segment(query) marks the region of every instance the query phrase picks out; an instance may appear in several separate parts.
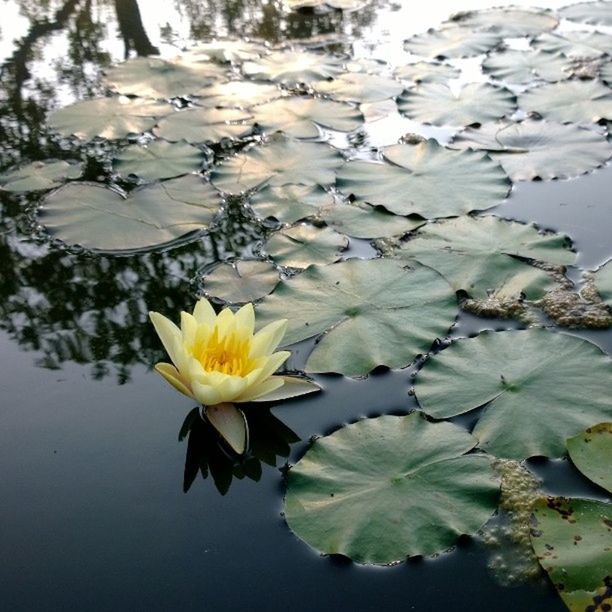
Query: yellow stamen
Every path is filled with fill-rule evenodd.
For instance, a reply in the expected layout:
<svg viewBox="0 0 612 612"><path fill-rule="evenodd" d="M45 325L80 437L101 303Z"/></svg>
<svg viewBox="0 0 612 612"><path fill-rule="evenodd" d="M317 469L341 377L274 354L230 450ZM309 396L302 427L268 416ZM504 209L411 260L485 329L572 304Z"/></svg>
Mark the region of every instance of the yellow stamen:
<svg viewBox="0 0 612 612"><path fill-rule="evenodd" d="M251 337L240 333L236 330L231 331L221 338L216 324L208 338L204 338L194 346L193 354L201 363L206 372L220 372L224 374L239 376L246 376L254 367L253 361L249 357L251 346Z"/></svg>

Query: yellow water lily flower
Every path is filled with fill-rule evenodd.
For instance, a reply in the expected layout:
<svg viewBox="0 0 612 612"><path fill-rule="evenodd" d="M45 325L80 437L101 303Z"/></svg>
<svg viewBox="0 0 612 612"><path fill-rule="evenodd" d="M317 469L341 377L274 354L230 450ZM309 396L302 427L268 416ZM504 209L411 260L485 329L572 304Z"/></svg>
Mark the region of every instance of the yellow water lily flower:
<svg viewBox="0 0 612 612"><path fill-rule="evenodd" d="M274 352L281 341L287 326L287 319L272 322L255 334L255 316L252 304L247 304L234 313L227 307L217 315L209 302L203 298L198 301L192 314L181 312L180 328L160 313L150 312L150 318L173 364L160 362L154 367L169 383L182 393L207 406L211 406L227 402L261 401L293 396L313 391L313 384L274 374L290 355L288 351ZM283 393L279 391L285 385L295 388Z"/></svg>

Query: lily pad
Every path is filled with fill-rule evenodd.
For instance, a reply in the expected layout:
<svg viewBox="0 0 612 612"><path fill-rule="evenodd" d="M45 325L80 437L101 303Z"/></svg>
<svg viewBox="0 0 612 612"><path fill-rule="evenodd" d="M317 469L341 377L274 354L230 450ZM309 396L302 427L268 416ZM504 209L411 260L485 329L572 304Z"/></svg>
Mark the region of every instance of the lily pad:
<svg viewBox="0 0 612 612"><path fill-rule="evenodd" d="M610 574L610 552L612 548L612 505L598 501L557 497L549 497L537 501L534 510L534 524L531 531L531 542L541 565L548 574L563 601L571 612L587 612L607 609L612 603L612 580Z"/></svg>
<svg viewBox="0 0 612 612"><path fill-rule="evenodd" d="M541 51L504 49L504 50L490 53L484 61L482 65L483 70L494 78L512 84L529 84L538 79L554 82L566 79L569 75L568 70L568 61L566 57L560 54L553 54Z"/></svg>
<svg viewBox="0 0 612 612"><path fill-rule="evenodd" d="M244 61L256 59L267 52L267 47L263 44L245 40L221 39L199 44L191 48L182 55L182 60L192 63L212 61L224 63L239 63Z"/></svg>
<svg viewBox="0 0 612 612"><path fill-rule="evenodd" d="M128 60L107 70L105 80L106 84L114 91L124 95L132 95L147 98L169 98L188 95L200 89L204 86L227 78L225 70L212 62L186 62L180 59L168 60L155 57L140 57Z"/></svg>
<svg viewBox="0 0 612 612"><path fill-rule="evenodd" d="M26 192L47 190L60 186L65 180L78 178L81 175L83 163L69 163L65 161L53 161L47 162L39 161L35 161L20 168L7 173L0 176L0 191L19 192Z"/></svg>
<svg viewBox="0 0 612 612"><path fill-rule="evenodd" d="M203 161L203 151L184 142L172 143L160 140L152 142L145 146L137 145L132 145L122 149L117 157L113 161L113 167L120 174L124 176L132 174L149 181L180 176L200 169Z"/></svg>
<svg viewBox="0 0 612 612"><path fill-rule="evenodd" d="M608 62L601 68L600 75L603 80L610 86L612 86L612 62Z"/></svg>
<svg viewBox="0 0 612 612"><path fill-rule="evenodd" d="M607 305L612 307L612 260L610 260L595 272L594 277L596 287L602 299Z"/></svg>
<svg viewBox="0 0 612 612"><path fill-rule="evenodd" d="M274 265L266 261L254 260L236 260L238 261L221 263L202 277L205 294L232 304L241 304L255 301L269 294L276 286L280 279L279 273Z"/></svg>
<svg viewBox="0 0 612 612"><path fill-rule="evenodd" d="M334 197L320 185L286 184L277 186L266 185L261 189L254 193L250 201L250 207L258 218L264 220L273 220L283 224L291 224L295 222L318 214L321 209L334 204Z"/></svg>
<svg viewBox="0 0 612 612"><path fill-rule="evenodd" d="M563 82L543 85L527 91L519 96L519 107L527 112L535 112L546 118L565 123L587 123L596 122L602 119L612 119L612 90L598 81L571 80Z"/></svg>
<svg viewBox="0 0 612 612"><path fill-rule="evenodd" d="M425 82L440 82L444 83L449 80L458 78L461 74L460 70L455 67L448 64L421 61L402 66L395 69L394 76L401 81L407 81L416 83Z"/></svg>
<svg viewBox="0 0 612 612"><path fill-rule="evenodd" d="M495 86L488 83L472 83L465 85L459 90L453 90L447 85L440 83L423 83L411 89L406 89L398 99L398 106L401 113L417 121L438 125L464 126L496 119L513 114L516 109L516 97L506 88Z"/></svg>
<svg viewBox="0 0 612 612"><path fill-rule="evenodd" d="M70 183L50 194L43 200L43 207L40 215L41 221L51 235L69 244L77 244L89 249L110 252L144 249L165 245L194 231L205 229L219 210L221 200L217 192L199 177L194 175L186 176L161 183L150 184L135 190L127 197L102 185L93 183Z"/></svg>
<svg viewBox="0 0 612 612"><path fill-rule="evenodd" d="M484 125L478 128L468 128L455 137L450 146L458 148L469 148L487 151L492 158L499 162L513 181L540 179L545 180L576 177L601 165L612 156L612 147L604 136L594 131L571 125L528 119L519 123L504 121Z"/></svg>
<svg viewBox="0 0 612 612"><path fill-rule="evenodd" d="M275 138L263 146L257 146L230 158L215 168L211 175L211 181L217 188L226 193L237 195L266 183L271 186L278 186L291 183L310 185L329 185L335 180L335 171L342 163L343 159L341 155L329 146L321 143L302 142L279 138Z"/></svg>
<svg viewBox="0 0 612 612"><path fill-rule="evenodd" d="M413 556L440 553L452 546L461 534L474 534L494 511L499 493L499 484L488 457L469 453L477 441L461 427L448 423L429 423L416 411L407 416L384 416L360 421L342 428L330 435L316 440L300 461L289 470L284 508L288 525L296 535L318 551L328 554L341 554L363 564L391 564Z"/></svg>
<svg viewBox="0 0 612 612"><path fill-rule="evenodd" d="M444 279L434 271L425 267L407 268L395 261L384 259L365 260L352 259L327 266L311 266L299 275L281 282L270 296L266 297L257 308L260 324L280 318L289 318L288 329L283 341L287 345L325 333L313 350L306 364L306 372L335 372L350 376L364 376L377 366L383 365L393 368L407 366L419 354L427 352L436 338L445 335L452 324L457 311L455 294Z"/></svg>
<svg viewBox="0 0 612 612"><path fill-rule="evenodd" d="M174 142L182 140L192 143L217 142L225 138L240 138L252 131L252 118L249 113L238 109L206 108L195 108L172 113L162 120L153 131L159 137Z"/></svg>
<svg viewBox="0 0 612 612"><path fill-rule="evenodd" d="M201 105L208 107L241 108L245 109L255 105L267 102L281 97L283 93L276 85L239 80L241 81L236 80L223 83L216 84L196 92Z"/></svg>
<svg viewBox="0 0 612 612"><path fill-rule="evenodd" d="M558 19L549 11L528 9L512 7L501 7L497 8L463 12L453 15L449 23L480 31L484 30L493 31L504 37L513 38L531 36L545 31L554 29L558 24Z"/></svg>
<svg viewBox="0 0 612 612"><path fill-rule="evenodd" d="M270 257L280 265L295 268L305 268L310 265L330 263L340 260L341 252L348 247L348 241L346 237L328 228L320 229L304 223L296 226L275 232L267 241L263 248Z"/></svg>
<svg viewBox="0 0 612 612"><path fill-rule="evenodd" d="M606 422L594 425L577 435L567 440L567 448L571 459L575 466L588 478L612 494L612 473L610 469L612 462L612 422Z"/></svg>
<svg viewBox="0 0 612 612"><path fill-rule="evenodd" d="M351 105L320 98L292 96L283 98L254 107L252 112L255 121L261 130L265 132L283 131L287 135L299 138L315 138L319 136L318 126L342 132L350 132L360 127L364 120L363 116L359 110Z"/></svg>
<svg viewBox="0 0 612 612"><path fill-rule="evenodd" d="M488 156L470 151L465 151L460 155L439 145L432 139L415 145L394 145L383 149L383 154L388 163L376 163L361 161L350 161L338 171L336 185L339 190L352 195L356 201L382 206L393 213L404 215L417 214L425 218L449 216L492 207L502 201L507 195L510 188L510 182L497 162L493 162Z"/></svg>
<svg viewBox="0 0 612 612"><path fill-rule="evenodd" d="M335 9L346 11L352 11L363 7L368 4L371 0L283 0L283 4L292 10L296 10L304 8L312 8L329 7Z"/></svg>
<svg viewBox="0 0 612 612"><path fill-rule="evenodd" d="M48 118L48 126L64 136L75 136L84 140L88 140L97 137L112 139L123 138L129 134L138 134L150 129L154 126L157 120L171 112L172 108L169 104L140 99L132 99L122 96L113 96L93 99L77 103L52 112Z"/></svg>
<svg viewBox="0 0 612 612"><path fill-rule="evenodd" d="M601 32L577 32L569 31L561 34L553 33L546 33L539 36L534 39L531 44L536 48L549 53L560 53L571 59L595 59L612 53L612 36Z"/></svg>
<svg viewBox="0 0 612 612"><path fill-rule="evenodd" d="M319 80L333 78L343 72L343 58L333 55L301 50L293 51L276 51L256 61L246 62L243 66L243 72L251 78L258 80L268 80L288 86L292 86L301 83L309 84Z"/></svg>
<svg viewBox="0 0 612 612"><path fill-rule="evenodd" d="M381 101L395 97L401 93L403 86L400 82L388 77L358 72L347 72L332 80L313 83L313 88L318 92L332 97L339 100L363 103L369 103Z"/></svg>
<svg viewBox="0 0 612 612"><path fill-rule="evenodd" d="M472 57L486 53L501 43L501 38L498 33L483 31L475 32L463 27L448 27L441 29L430 29L426 33L415 35L404 42L404 49L409 53L429 59L438 59Z"/></svg>
<svg viewBox="0 0 612 612"><path fill-rule="evenodd" d="M529 259L557 265L573 264L576 255L568 249L568 238L558 234L542 234L533 226L505 220L492 216L462 217L429 224L419 229L415 236L395 252L395 256L405 261L415 261L439 271L449 282L456 291L462 290L473 298L485 298L493 293L500 297L516 297L524 293L528 299L536 299L557 285L551 276L528 263Z"/></svg>
<svg viewBox="0 0 612 612"><path fill-rule="evenodd" d="M516 331L484 332L475 337L457 340L444 350L428 359L416 377L415 390L419 402L425 412L437 419L449 418L485 406L484 410L473 430L481 448L498 457L520 460L534 456L561 457L565 452L567 438L583 430L589 425L610 419L612 415L612 361L597 346L583 339L538 328Z"/></svg>
<svg viewBox="0 0 612 612"><path fill-rule="evenodd" d="M590 2L583 2L569 5L559 10L560 16L569 20L594 25L600 25L612 27L612 7L609 1L605 0Z"/></svg>

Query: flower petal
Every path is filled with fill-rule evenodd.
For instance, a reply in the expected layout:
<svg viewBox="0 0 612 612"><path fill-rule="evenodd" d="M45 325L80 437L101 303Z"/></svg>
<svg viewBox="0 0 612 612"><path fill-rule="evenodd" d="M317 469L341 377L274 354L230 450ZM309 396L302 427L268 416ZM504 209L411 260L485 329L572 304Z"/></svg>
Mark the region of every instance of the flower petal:
<svg viewBox="0 0 612 612"><path fill-rule="evenodd" d="M204 405L212 405L220 403L222 400L219 391L211 385L203 384L195 380L191 381L191 386L194 398Z"/></svg>
<svg viewBox="0 0 612 612"><path fill-rule="evenodd" d="M242 332L251 336L253 335L255 323L255 315L252 303L247 303L236 312L234 316L235 328L238 329L242 328Z"/></svg>
<svg viewBox="0 0 612 612"><path fill-rule="evenodd" d="M284 382L283 386L262 396L258 397L252 401L258 402L273 401L281 400L304 395L322 390L318 385L311 381L301 377L293 376L283 376Z"/></svg>
<svg viewBox="0 0 612 612"><path fill-rule="evenodd" d="M270 323L254 335L251 346L250 357L255 358L270 354L274 351L281 341L286 331L288 320L284 319Z"/></svg>
<svg viewBox="0 0 612 612"><path fill-rule="evenodd" d="M193 346L195 341L199 325L197 319L192 315L186 312L181 312L181 330L183 342L189 345L189 346Z"/></svg>
<svg viewBox="0 0 612 612"><path fill-rule="evenodd" d="M162 362L155 365L156 371L160 373L162 377L176 389L188 397L194 398L193 394L189 388L188 384L184 381L180 374L174 366L167 363Z"/></svg>
<svg viewBox="0 0 612 612"><path fill-rule="evenodd" d="M179 329L174 323L164 316L156 312L149 312L150 319L163 345L171 360L177 365L175 347L175 340L181 340L181 334Z"/></svg>
<svg viewBox="0 0 612 612"><path fill-rule="evenodd" d="M226 336L232 327L234 320L234 314L229 308L225 308L217 316L216 322L216 326L218 330L219 338Z"/></svg>
<svg viewBox="0 0 612 612"><path fill-rule="evenodd" d="M255 401L259 398L272 392L278 389L284 385L284 378L280 376L273 376L261 382L246 389L235 401L244 402L251 401Z"/></svg>
<svg viewBox="0 0 612 612"><path fill-rule="evenodd" d="M291 353L288 351L281 351L271 355L266 361L265 365L262 368L262 370L258 380L262 381L268 378L290 357Z"/></svg>
<svg viewBox="0 0 612 612"><path fill-rule="evenodd" d="M214 428L237 454L242 455L246 450L248 442L248 425L243 412L230 403L222 403L216 405L208 406L205 411L206 418Z"/></svg>
<svg viewBox="0 0 612 612"><path fill-rule="evenodd" d="M206 324L207 326L212 327L214 324L216 318L216 314L211 304L205 298L201 298L196 304L193 311L193 315L196 320L200 323Z"/></svg>

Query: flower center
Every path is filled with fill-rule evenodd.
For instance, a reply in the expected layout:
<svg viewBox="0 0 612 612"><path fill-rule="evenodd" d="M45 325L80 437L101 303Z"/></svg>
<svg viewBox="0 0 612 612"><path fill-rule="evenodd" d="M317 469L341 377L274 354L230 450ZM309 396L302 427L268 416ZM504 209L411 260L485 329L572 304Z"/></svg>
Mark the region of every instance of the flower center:
<svg viewBox="0 0 612 612"><path fill-rule="evenodd" d="M253 366L252 361L249 357L251 341L249 336L245 337L234 331L220 338L216 325L213 332L205 345L201 347L197 357L204 369L209 372L219 372L230 375L245 376L251 371Z"/></svg>

